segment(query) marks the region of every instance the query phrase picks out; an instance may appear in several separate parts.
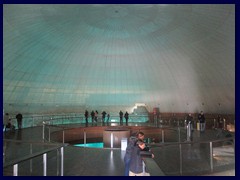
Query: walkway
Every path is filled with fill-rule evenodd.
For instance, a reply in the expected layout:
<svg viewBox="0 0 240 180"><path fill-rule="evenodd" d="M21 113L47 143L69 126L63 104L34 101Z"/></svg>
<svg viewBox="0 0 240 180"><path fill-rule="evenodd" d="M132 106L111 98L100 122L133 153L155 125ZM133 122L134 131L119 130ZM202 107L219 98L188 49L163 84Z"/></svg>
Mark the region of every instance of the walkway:
<svg viewBox="0 0 240 180"><path fill-rule="evenodd" d="M108 149L86 148L80 147L68 146L64 148L64 176L122 176L124 171L123 157L125 152L118 149ZM181 165L179 162L179 146L167 146L165 147L157 147L159 148L152 147L155 154L155 160L159 166L166 175L181 175ZM199 145L183 145L181 150L184 155L182 159L183 166L182 169L183 175L201 175L199 172L198 166L194 166L198 161L198 165L205 167L209 162L208 156L202 156L202 152L206 151L206 146L197 144ZM228 176L235 176L235 158L233 148L228 148L227 146L222 148L214 148L214 152L216 156L214 159L214 165L216 165L216 170L222 172L216 172L215 175ZM11 139L36 142L41 142L42 132L42 127L34 127L32 128L27 128L20 131L17 130L13 133L8 132L3 135L5 139ZM30 150L29 144L15 142L17 143L5 143L5 151L4 162L19 158L29 154ZM42 165L42 157L36 157L31 163L28 161L19 165L19 175L43 176ZM60 169L58 155L57 151L48 154L47 159L48 163L47 168L47 176L55 176L59 175ZM208 130L204 133L199 133L198 131L194 131L193 140L209 140L218 139L216 130ZM32 153L48 147L47 146L41 147L38 145L32 145ZM3 175L12 175L12 168L7 168L3 170ZM191 167L189 172L185 169ZM209 174L206 170L205 176ZM227 171L226 167L231 168Z"/></svg>

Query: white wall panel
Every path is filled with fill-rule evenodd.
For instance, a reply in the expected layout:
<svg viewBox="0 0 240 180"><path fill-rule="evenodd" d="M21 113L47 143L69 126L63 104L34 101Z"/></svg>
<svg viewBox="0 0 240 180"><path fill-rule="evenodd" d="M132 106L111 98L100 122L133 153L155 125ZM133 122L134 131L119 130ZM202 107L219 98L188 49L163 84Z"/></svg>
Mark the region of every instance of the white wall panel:
<svg viewBox="0 0 240 180"><path fill-rule="evenodd" d="M211 113L219 113L219 103L221 103L221 111L228 113L235 113L235 6L227 4L203 4L167 5L160 4L148 5L144 4L110 5L90 5L86 4L72 5L55 5L5 4L3 8L3 78L4 112L12 112L21 111L25 113L35 113L48 111L46 106L57 111L58 107L70 112L78 107L87 108L93 107L100 110L104 109L118 112L123 107L128 108L138 103L145 103L150 111L155 107L160 107L161 112L194 112L202 110ZM82 112L86 109L78 109Z"/></svg>

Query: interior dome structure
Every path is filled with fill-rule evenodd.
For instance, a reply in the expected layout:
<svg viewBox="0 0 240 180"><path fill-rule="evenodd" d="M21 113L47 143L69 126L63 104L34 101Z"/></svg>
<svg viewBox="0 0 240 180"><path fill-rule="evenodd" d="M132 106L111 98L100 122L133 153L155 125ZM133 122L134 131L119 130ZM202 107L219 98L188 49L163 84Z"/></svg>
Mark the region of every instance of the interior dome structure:
<svg viewBox="0 0 240 180"><path fill-rule="evenodd" d="M137 103L144 104L149 111L158 106L161 112L198 112L202 110L207 113L224 113L235 114L235 4L230 4L3 4L3 107L5 112L39 113L82 112L88 109L106 110L112 112L131 110Z"/></svg>

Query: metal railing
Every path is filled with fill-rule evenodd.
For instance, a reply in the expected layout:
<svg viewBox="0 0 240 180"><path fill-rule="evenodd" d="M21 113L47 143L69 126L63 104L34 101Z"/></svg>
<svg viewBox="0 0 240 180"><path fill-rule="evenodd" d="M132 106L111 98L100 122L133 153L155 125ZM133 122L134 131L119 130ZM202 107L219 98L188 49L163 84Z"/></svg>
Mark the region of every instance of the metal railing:
<svg viewBox="0 0 240 180"><path fill-rule="evenodd" d="M43 121L51 121L52 126L53 125L66 124L64 125L75 124L86 124L84 114L70 113L68 114L55 114L35 115L27 115L23 117L22 124L22 128L27 128L31 127L40 126L42 125ZM135 122L137 123L142 122L148 122L149 120L149 116L147 115L129 115L128 123ZM109 119L109 122L112 123L119 123L120 121L119 115L111 115ZM17 121L15 117L11 116L10 117L11 121L13 125L17 128ZM98 123L103 123L102 118L99 114L98 119L97 117ZM89 123L93 123L91 117L88 118L89 122ZM123 122L125 123L125 118L123 118ZM105 123L107 120L107 118L105 118Z"/></svg>
<svg viewBox="0 0 240 180"><path fill-rule="evenodd" d="M42 135L42 139L46 142L55 142L53 141L52 141L51 134L55 133L56 132L61 136L63 136L59 139L61 139L62 143L65 143L65 135L66 131L76 128L80 128L77 126L70 127L58 124L59 125L54 125L57 124L53 122L56 120L51 120L49 121L45 121L43 122ZM171 132L176 133L176 137L177 136L175 141L178 142L184 141L188 138L187 136L187 132L185 127L174 127L176 128L168 127L158 127L160 130L159 138L161 142L161 143L165 143L167 141L168 137L166 137L166 135L168 136L166 132ZM87 142L88 134L88 130L91 135L93 133L90 129L89 131L85 126L81 126L79 127L83 127L84 129L83 134L83 141L85 145ZM141 129L141 125L146 126L146 124L137 123L137 124L139 127L139 129ZM153 124L148 124L148 126L156 127ZM81 134L75 134L74 135L78 136Z"/></svg>
<svg viewBox="0 0 240 180"><path fill-rule="evenodd" d="M38 164L42 162L41 161L39 161L38 157L42 157L42 161L43 166L42 173L43 176L47 176L47 168L48 160L47 155L55 151L57 151L56 160L57 160L56 175L64 176L64 147L68 145L69 144L56 144L39 142L25 141L14 140L4 139L3 142L3 171L4 171L6 175L11 175L11 167L13 168L12 171L12 175L15 176L22 175L20 174L19 173L19 167L25 167L29 160L29 165L27 165L29 170L28 173L24 171L24 175L26 175L26 173L31 175L33 172L33 163L36 158L37 164ZM38 172L39 170L40 169L36 170ZM25 153L28 152L30 153Z"/></svg>
<svg viewBox="0 0 240 180"><path fill-rule="evenodd" d="M64 114L45 114L41 115L37 114L31 115L24 115L23 118L22 124L22 128L26 128L38 126L42 126L43 121L48 121L55 120L50 123L53 125L57 125L62 124L66 125L77 124L85 125L85 119L84 114L80 113L70 113L66 114L62 113ZM167 117L161 116L157 119L153 119L153 120L152 124L156 127L166 126L175 127L185 127L187 126L186 119L183 117ZM149 115L137 115L131 114L130 113L128 122L131 123L145 123L149 122L150 118ZM206 127L217 128L216 118L206 118ZM113 123L119 124L120 120L119 115L115 113L110 116L109 122L113 124L115 124ZM223 125L222 129L226 130L229 124L234 126L235 124L235 120L231 123L227 120L224 117L223 121ZM15 117L16 116L10 116L13 125L17 128L17 121ZM193 120L193 128L197 128L197 120L195 117ZM102 118L100 112L98 118L98 123L103 123ZM89 123L94 123L96 122L92 122L91 116L90 115L88 119ZM107 116L105 119L105 123L107 123ZM123 122L125 125L125 118L123 118Z"/></svg>
<svg viewBox="0 0 240 180"><path fill-rule="evenodd" d="M211 172L218 168L220 155L216 155L217 148L222 146L226 147L230 147L231 151L230 155L232 159L230 160L234 161L235 155L235 137L221 139L212 141L190 141L182 142L183 139L187 138L187 130L184 128L179 127L175 128L165 128L161 129L159 136L162 138L160 143L149 144L154 152L155 156L155 160L158 164L158 165L166 175L187 175L191 172L191 168L200 169L204 164L203 170ZM55 146L57 144L41 143L40 144L43 147L48 149L41 149L37 152L34 152L33 144L38 144L33 142L26 142L10 140L4 140L4 144L10 141L13 143L26 143L30 144L29 150L30 154L26 155L19 159L15 160L11 160L4 163L4 169L8 168L9 166L13 167L13 175L19 175L18 170L20 164L29 160L30 167L29 170L32 174L32 160L37 157L42 156L43 169L43 175L47 175L47 154L57 150L58 154L62 154L61 157L61 170L60 174L57 166L57 175L63 175L63 148L65 144L58 145L57 147L53 147L49 148L48 145ZM51 132L58 131L62 132L62 143L66 142L65 141L65 130L69 128L61 125L62 124L54 125L50 125L56 120L46 121L43 125L43 139L51 142ZM166 164L161 164L164 156L171 158L175 157L174 159L174 163L179 162L177 168L172 168L172 172L169 172L164 169L164 166L169 166ZM165 130L175 131L176 135L176 142L170 142L172 143L166 141L168 135ZM164 148L170 148L169 153L165 154L160 151ZM84 143L87 143L87 131L84 131ZM6 152L10 153L5 149L4 152L5 153L4 157L6 158ZM189 162L191 162L191 166L189 166ZM22 147L27 149L27 146ZM186 169L190 167L190 170ZM36 149L39 150L39 148Z"/></svg>
<svg viewBox="0 0 240 180"><path fill-rule="evenodd" d="M154 155L154 159L158 165L165 175L200 175L206 173L211 173L219 170L224 170L223 168L227 166L234 168L235 164L235 137L227 138L211 141L203 141L193 142L195 141L190 142L170 143L159 144L159 143L152 144L148 144L151 148ZM174 164L172 161L174 158Z"/></svg>

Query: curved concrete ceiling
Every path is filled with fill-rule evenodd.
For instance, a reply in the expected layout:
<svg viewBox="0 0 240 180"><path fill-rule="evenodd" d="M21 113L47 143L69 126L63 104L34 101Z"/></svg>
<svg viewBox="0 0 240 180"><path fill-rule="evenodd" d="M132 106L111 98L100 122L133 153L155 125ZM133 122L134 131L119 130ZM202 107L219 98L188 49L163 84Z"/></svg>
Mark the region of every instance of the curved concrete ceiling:
<svg viewBox="0 0 240 180"><path fill-rule="evenodd" d="M235 5L205 5L201 4L173 5L162 4L146 5L129 4L125 5L108 5L104 4L94 5L25 5L3 5L3 27L4 39L3 56L4 79L3 83L4 107L5 112L13 112L20 111L24 113L61 112L78 112L88 109L104 110L118 112L122 110L129 110L137 103L144 103L150 112L155 107L159 107L161 112L197 112L202 110L208 113L235 113Z"/></svg>

